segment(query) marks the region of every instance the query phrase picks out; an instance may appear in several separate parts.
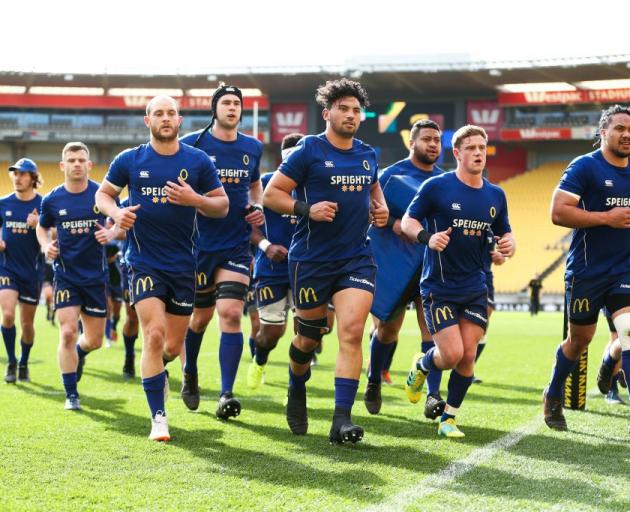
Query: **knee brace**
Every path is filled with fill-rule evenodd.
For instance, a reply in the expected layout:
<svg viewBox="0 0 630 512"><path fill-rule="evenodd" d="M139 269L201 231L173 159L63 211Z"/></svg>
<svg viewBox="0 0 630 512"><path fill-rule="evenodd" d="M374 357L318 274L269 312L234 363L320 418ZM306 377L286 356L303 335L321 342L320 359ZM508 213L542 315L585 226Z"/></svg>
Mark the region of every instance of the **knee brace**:
<svg viewBox="0 0 630 512"><path fill-rule="evenodd" d="M197 308L207 308L215 306L217 297L217 289L211 291L195 292L194 307Z"/></svg>
<svg viewBox="0 0 630 512"><path fill-rule="evenodd" d="M329 330L327 326L327 317L316 319L311 319L307 320L296 315L297 327L297 333L302 336L320 342L325 334L327 334Z"/></svg>
<svg viewBox="0 0 630 512"><path fill-rule="evenodd" d="M248 291L248 286L242 283L233 281L225 281L217 284L216 293L216 299L234 299L238 300L245 301L246 296Z"/></svg>
<svg viewBox="0 0 630 512"><path fill-rule="evenodd" d="M313 357L314 351L306 352L303 351L291 344L289 351L289 355L291 360L299 364L309 364Z"/></svg>
<svg viewBox="0 0 630 512"><path fill-rule="evenodd" d="M622 313L614 318L613 321L621 346L622 351L630 350L630 313Z"/></svg>

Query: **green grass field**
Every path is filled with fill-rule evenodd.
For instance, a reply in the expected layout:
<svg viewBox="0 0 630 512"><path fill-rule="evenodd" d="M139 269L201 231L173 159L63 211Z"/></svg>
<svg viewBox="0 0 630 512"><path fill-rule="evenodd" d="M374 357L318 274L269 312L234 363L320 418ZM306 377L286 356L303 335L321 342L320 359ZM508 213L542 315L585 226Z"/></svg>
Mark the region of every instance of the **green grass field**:
<svg viewBox="0 0 630 512"><path fill-rule="evenodd" d="M333 406L333 370L337 344L334 333L325 339L324 352L308 386L310 426L308 436L292 437L285 422L283 405L287 380L287 336L270 358L264 386L255 391L246 390L245 379L249 359L246 347L235 389L244 407L239 419L223 423L213 417L219 384L216 327L208 330L200 358L201 407L197 413L188 412L179 398L181 373L174 363L171 369L171 397L167 405L172 441L167 444L150 443L148 409L139 379L126 383L121 375L124 351L121 342L89 355L80 388L83 412L63 411L64 394L56 361L57 330L44 322L44 310L38 312L36 347L31 352L31 384L0 385L0 510L336 510L561 510L630 511L630 407L607 405L594 390L594 379L607 334L603 322L591 349L587 411L567 411L570 433L548 431L541 418L541 391L548 379L563 320L560 314L542 314L532 320L526 313L495 313L489 333L488 344L476 372L484 383L472 386L457 419L467 438L457 441L436 438L436 425L423 418L422 404L412 405L405 398L403 385L410 359L420 344L412 316L408 315L393 365L395 385L383 388L384 405L380 416L369 416L362 402L365 378L361 382L353 417L367 431L363 442L355 446L330 446L327 440Z"/></svg>

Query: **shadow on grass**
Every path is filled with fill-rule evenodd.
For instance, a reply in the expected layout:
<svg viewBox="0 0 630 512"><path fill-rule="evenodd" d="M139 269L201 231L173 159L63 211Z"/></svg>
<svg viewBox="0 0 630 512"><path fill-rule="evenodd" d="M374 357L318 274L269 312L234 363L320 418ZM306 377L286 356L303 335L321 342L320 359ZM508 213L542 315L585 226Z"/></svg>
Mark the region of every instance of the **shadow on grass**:
<svg viewBox="0 0 630 512"><path fill-rule="evenodd" d="M629 502L611 501L614 495L605 489L584 479L564 478L560 475L551 478L542 476L538 478L521 475L513 472L480 466L473 471L459 478L450 486L454 492L469 494L478 499L480 495L489 497L502 498L509 500L524 500L528 502L536 501L552 509L556 504L561 504L569 510L573 508L571 504L587 505L596 510L602 510L603 506L608 510L627 510Z"/></svg>

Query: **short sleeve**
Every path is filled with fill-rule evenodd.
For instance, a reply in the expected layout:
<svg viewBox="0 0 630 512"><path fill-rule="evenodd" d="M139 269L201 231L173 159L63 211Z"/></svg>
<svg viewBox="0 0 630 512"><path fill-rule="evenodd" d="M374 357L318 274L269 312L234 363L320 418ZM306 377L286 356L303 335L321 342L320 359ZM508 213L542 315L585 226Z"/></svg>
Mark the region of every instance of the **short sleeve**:
<svg viewBox="0 0 630 512"><path fill-rule="evenodd" d="M406 214L407 215L421 222L429 215L432 205L431 193L430 189L432 188L431 180L425 180L420 187L407 209Z"/></svg>
<svg viewBox="0 0 630 512"><path fill-rule="evenodd" d="M128 150L117 155L112 162L104 179L115 187L117 187L119 191L129 184L129 161L131 153Z"/></svg>
<svg viewBox="0 0 630 512"><path fill-rule="evenodd" d="M589 188L590 171L588 166L584 165L584 159L582 158L571 162L559 181L558 189L559 189L572 195L579 199L583 196L584 191Z"/></svg>
<svg viewBox="0 0 630 512"><path fill-rule="evenodd" d="M504 192L501 190L502 197L501 206L498 212L496 217L491 226L494 234L501 236L511 231L511 227L509 223L508 210L506 197Z"/></svg>
<svg viewBox="0 0 630 512"><path fill-rule="evenodd" d="M307 160L308 146L303 138L298 144L282 162L278 169L281 173L294 181L298 184L302 183L306 180L308 172Z"/></svg>
<svg viewBox="0 0 630 512"><path fill-rule="evenodd" d="M51 196L47 195L43 198L40 209L39 225L45 228L49 228L54 227L55 221L50 204L50 197Z"/></svg>

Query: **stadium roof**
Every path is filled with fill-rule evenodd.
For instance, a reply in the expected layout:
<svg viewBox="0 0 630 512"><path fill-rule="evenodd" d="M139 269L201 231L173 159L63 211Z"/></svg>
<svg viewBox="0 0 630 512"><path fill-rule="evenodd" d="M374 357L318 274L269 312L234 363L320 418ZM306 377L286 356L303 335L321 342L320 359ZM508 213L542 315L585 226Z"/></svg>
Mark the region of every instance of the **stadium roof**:
<svg viewBox="0 0 630 512"><path fill-rule="evenodd" d="M373 100L389 100L394 96L402 98L426 95L434 99L460 97L495 97L498 86L505 83L576 82L595 80L630 78L630 53L591 57L542 59L515 61L474 61L410 62L395 61L388 63L358 63L353 66L258 67L218 69L214 72L196 75L180 74L159 74L150 75L49 73L0 71L0 85L38 86L81 87L101 87L105 89L124 87L143 88L172 88L188 89L214 88L220 80L243 87L257 88L270 97L303 99L312 96L315 86L328 79L344 76L360 80L368 90Z"/></svg>

